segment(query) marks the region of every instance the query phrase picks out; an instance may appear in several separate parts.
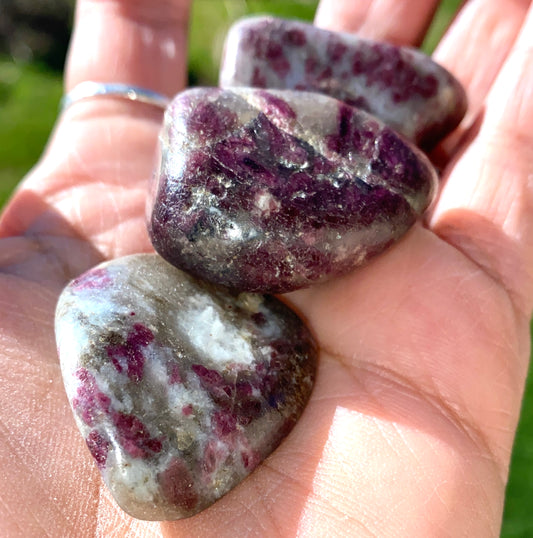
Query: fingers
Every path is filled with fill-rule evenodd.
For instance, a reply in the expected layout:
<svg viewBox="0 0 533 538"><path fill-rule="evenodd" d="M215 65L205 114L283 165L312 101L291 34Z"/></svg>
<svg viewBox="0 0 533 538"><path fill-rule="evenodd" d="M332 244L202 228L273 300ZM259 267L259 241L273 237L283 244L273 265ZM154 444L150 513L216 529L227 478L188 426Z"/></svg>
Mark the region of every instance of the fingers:
<svg viewBox="0 0 533 538"><path fill-rule="evenodd" d="M533 9L531 7L511 53L507 59L488 95L485 104L487 110L484 125L484 131L491 133L495 131L505 131L501 135L511 135L514 142L518 144L525 142L530 142L533 137L533 128L531 124L533 117ZM531 151L524 151L524 157L531 157ZM532 145L526 145L523 149L531 149Z"/></svg>
<svg viewBox="0 0 533 538"><path fill-rule="evenodd" d="M486 96L509 52L519 32L530 4L530 0L509 0L497 2L490 0L470 0L463 8L435 50L434 59L453 73L465 87L468 95L468 111L459 129L444 143L444 153L448 155L452 154L463 133L479 114Z"/></svg>
<svg viewBox="0 0 533 538"><path fill-rule="evenodd" d="M79 0L76 12L75 29L73 36L66 69L66 88L68 92L75 84L88 80L107 82L118 82L145 87L160 93L171 96L185 85L186 40L189 5L189 0L163 0L156 2L149 0L107 0Z"/></svg>
<svg viewBox="0 0 533 538"><path fill-rule="evenodd" d="M184 87L186 72L186 43L190 0L163 0L156 2L149 0L78 0L75 25L65 73L66 92L81 82L90 81L138 86L171 97ZM154 147L162 116L162 109L108 96L80 101L66 110L47 153L53 168L62 162L65 167L83 168L84 176L96 177L105 182L109 179L120 180L117 167L132 181L136 174L129 171L133 163L139 176L148 177L153 163ZM65 147L76 150L75 164L65 162ZM109 174L102 171L102 163L109 163Z"/></svg>
<svg viewBox="0 0 533 538"><path fill-rule="evenodd" d="M399 2L395 0L321 0L316 13L315 25L335 31L357 32L361 36L373 39L387 41L399 45L416 45L420 44L432 19L439 2L438 0L427 0L423 2L416 0L406 0Z"/></svg>
<svg viewBox="0 0 533 538"><path fill-rule="evenodd" d="M504 285L518 309L528 318L533 304L533 150L533 12L531 7L519 35L484 102L484 116L479 123L479 131L458 159L448 179L430 224L436 232L469 256Z"/></svg>

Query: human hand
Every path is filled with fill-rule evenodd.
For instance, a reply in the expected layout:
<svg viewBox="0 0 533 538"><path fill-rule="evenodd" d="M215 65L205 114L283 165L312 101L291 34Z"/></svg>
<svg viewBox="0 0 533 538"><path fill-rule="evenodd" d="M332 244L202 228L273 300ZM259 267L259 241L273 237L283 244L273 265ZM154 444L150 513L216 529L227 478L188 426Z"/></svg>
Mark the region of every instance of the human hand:
<svg viewBox="0 0 533 538"><path fill-rule="evenodd" d="M528 3L473 0L467 3L437 50L435 58L463 81L470 98L469 119L474 126L449 138L434 155L443 169L442 192L424 226L417 225L401 242L368 265L343 278L285 296L317 336L321 349L317 382L310 403L290 436L248 479L207 510L188 520L160 523L135 521L118 509L105 487L75 426L63 390L52 331L56 298L67 281L102 260L151 249L144 224L144 207L162 113L142 104L104 98L79 102L63 114L43 158L18 190L1 218L0 339L4 366L0 383L1 443L0 531L3 536L372 536L498 536L505 484L529 356L528 324L533 300L531 220L532 57L533 12ZM184 86L187 0L107 2L79 1L75 34L66 75L67 90L83 80L127 82L172 95ZM322 0L316 23L333 29L358 30L366 36L408 45L420 41L437 2Z"/></svg>

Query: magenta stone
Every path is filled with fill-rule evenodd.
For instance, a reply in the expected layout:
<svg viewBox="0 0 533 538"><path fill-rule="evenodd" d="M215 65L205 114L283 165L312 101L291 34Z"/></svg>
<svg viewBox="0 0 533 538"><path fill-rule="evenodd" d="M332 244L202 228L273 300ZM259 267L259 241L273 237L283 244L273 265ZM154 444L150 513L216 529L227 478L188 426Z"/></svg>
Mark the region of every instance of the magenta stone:
<svg viewBox="0 0 533 538"><path fill-rule="evenodd" d="M232 27L227 37L219 84L224 87L243 86L303 90L323 93L370 112L399 132L422 146L431 146L457 126L466 112L466 95L458 81L446 70L416 49L367 40L351 34L330 32L298 21L277 19L272 17L255 17L241 20Z"/></svg>
<svg viewBox="0 0 533 538"><path fill-rule="evenodd" d="M102 265L74 280L62 293L56 311L56 335L65 387L79 428L106 483L119 505L135 518L151 520L171 520L190 516L209 506L250 474L256 466L272 452L289 432L301 414L310 394L315 376L316 348L310 333L295 314L273 297L242 293L233 295L224 289L197 280L173 267L155 254L128 256Z"/></svg>
<svg viewBox="0 0 533 538"><path fill-rule="evenodd" d="M279 90L198 88L178 94L167 111L161 138L161 163L155 178L149 209L149 230L154 247L168 261L200 278L241 291L268 292L286 292L347 273L399 239L423 212L431 201L436 185L436 172L422 152L374 117L328 96L306 92Z"/></svg>

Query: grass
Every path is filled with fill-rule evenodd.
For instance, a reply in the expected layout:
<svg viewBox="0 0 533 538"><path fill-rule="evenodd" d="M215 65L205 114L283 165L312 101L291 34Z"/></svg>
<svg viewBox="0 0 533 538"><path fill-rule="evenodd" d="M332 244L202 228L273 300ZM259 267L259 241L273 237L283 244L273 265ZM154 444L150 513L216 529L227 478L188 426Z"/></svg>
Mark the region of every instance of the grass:
<svg viewBox="0 0 533 538"><path fill-rule="evenodd" d="M56 117L62 89L60 75L50 73L44 68L29 64L16 64L6 58L0 60L0 208L17 183L37 160L45 144ZM222 48L223 37L231 22L244 14L266 12L281 16L312 20L317 1L249 0L196 0L193 4L189 58L191 82L199 84L216 84L216 74ZM513 454L510 477L506 498L502 537L512 538L533 536L533 516L530 499L533 481L533 376L529 377L521 419ZM423 47L427 52L433 49L460 0L447 0L442 5Z"/></svg>
<svg viewBox="0 0 533 538"><path fill-rule="evenodd" d="M533 536L533 515L531 507L531 499L533 479L533 375L530 374L527 382L525 398L523 402L521 417L512 457L511 470L507 490L502 532L501 536L505 538L525 538Z"/></svg>
<svg viewBox="0 0 533 538"><path fill-rule="evenodd" d="M5 59L0 59L0 206L3 204L15 186L40 156L57 115L59 99L62 93L62 84L59 76L48 72L42 67L26 64L17 64Z"/></svg>

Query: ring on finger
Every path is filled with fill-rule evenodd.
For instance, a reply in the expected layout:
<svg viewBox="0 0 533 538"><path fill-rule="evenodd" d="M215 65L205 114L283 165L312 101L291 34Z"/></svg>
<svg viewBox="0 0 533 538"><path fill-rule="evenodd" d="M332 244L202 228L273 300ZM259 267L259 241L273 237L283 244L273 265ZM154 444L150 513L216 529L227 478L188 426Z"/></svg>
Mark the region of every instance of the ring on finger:
<svg viewBox="0 0 533 538"><path fill-rule="evenodd" d="M104 96L108 96L140 102L160 108L165 109L171 100L168 97L148 89L136 86L120 83L108 83L92 81L84 81L75 86L72 90L63 96L60 103L60 108L63 112L73 104L82 100L90 99Z"/></svg>

